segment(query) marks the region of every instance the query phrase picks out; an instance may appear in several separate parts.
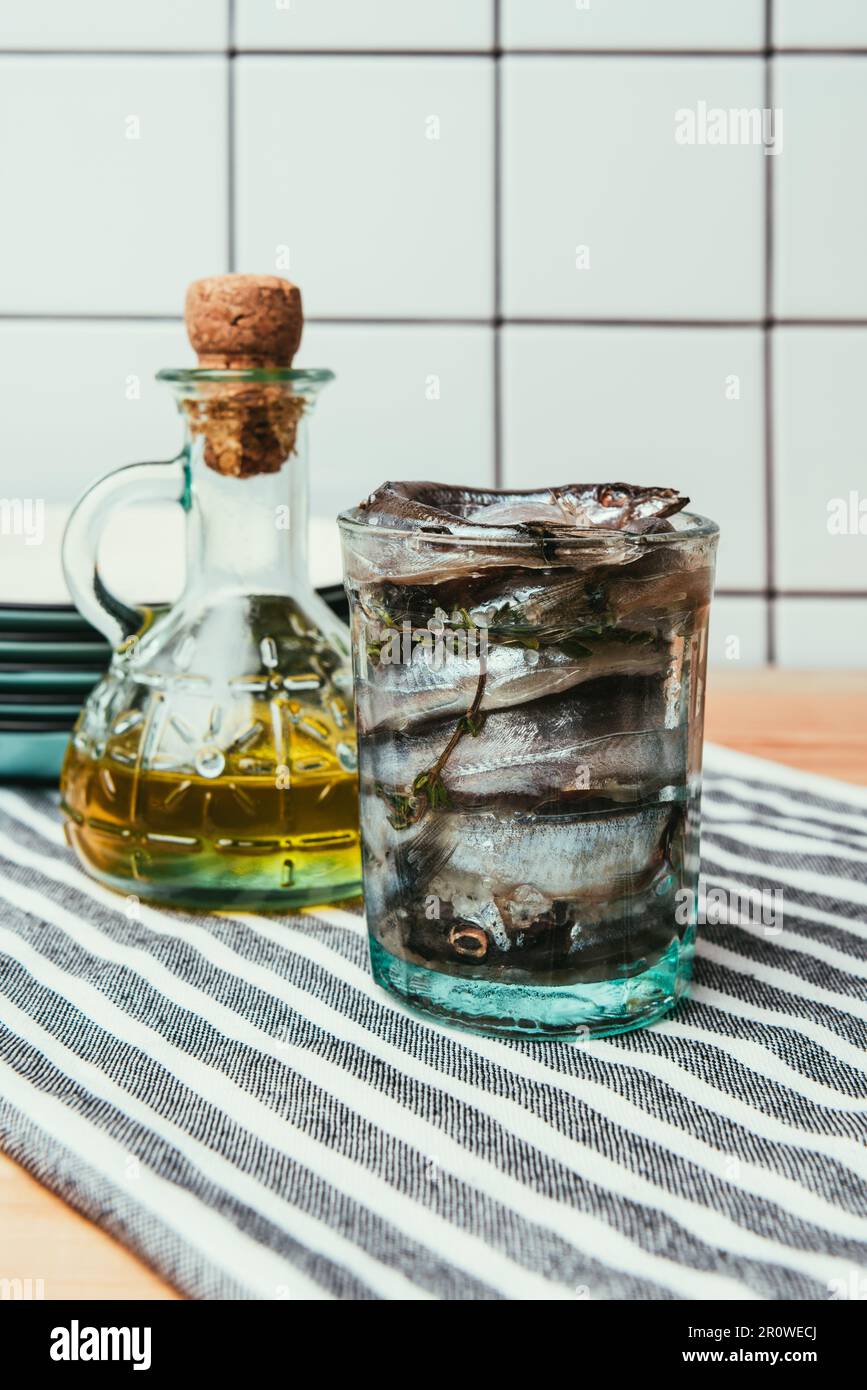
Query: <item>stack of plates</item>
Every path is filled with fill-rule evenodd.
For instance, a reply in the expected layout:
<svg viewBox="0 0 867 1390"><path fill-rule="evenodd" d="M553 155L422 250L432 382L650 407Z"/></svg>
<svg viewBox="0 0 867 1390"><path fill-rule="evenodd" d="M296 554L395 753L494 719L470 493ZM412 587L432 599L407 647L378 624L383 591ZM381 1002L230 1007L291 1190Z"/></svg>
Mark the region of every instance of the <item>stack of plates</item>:
<svg viewBox="0 0 867 1390"><path fill-rule="evenodd" d="M0 780L34 779L57 781L71 730L87 695L107 669L112 651L108 642L69 605L49 604L0 604ZM321 596L344 621L348 621L348 608L342 584L319 589Z"/></svg>
<svg viewBox="0 0 867 1390"><path fill-rule="evenodd" d="M70 733L84 699L108 666L111 650L103 636L86 623L71 606L2 604L0 608L0 777L5 778L57 778Z"/></svg>

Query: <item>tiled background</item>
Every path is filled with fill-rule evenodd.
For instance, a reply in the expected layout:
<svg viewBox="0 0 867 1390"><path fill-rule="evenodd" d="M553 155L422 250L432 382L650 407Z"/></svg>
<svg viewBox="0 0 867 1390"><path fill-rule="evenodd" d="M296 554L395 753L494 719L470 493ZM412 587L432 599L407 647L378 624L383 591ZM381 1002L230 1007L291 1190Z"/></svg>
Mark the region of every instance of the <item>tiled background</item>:
<svg viewBox="0 0 867 1390"><path fill-rule="evenodd" d="M318 0L0 0L0 176L5 212L0 229L0 440L5 495L23 489L61 504L120 462L175 453L179 428L169 397L151 381L158 366L190 361L179 313L188 279L229 269L284 272L302 285L309 322L299 363L338 371L314 423L314 510L329 516L390 476L513 484L604 478L677 484L723 526L714 635L716 657L802 666L867 664L867 534L830 535L827 504L835 498L867 499L867 206L863 152L867 135L867 2L856 0ZM783 152L768 158L760 146L679 146L674 139L674 111L697 105L783 108Z"/></svg>

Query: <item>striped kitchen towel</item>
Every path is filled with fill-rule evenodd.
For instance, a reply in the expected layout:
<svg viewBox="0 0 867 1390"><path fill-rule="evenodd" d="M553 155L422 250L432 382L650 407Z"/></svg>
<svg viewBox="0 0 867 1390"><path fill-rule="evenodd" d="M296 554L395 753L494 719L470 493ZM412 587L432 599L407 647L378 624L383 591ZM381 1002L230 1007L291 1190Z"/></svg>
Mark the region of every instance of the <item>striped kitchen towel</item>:
<svg viewBox="0 0 867 1390"><path fill-rule="evenodd" d="M54 794L5 788L0 797L0 1145L53 1190L112 1232L182 1291L209 1298L827 1299L867 1295L867 791L709 747L702 859L709 906L731 920L702 929L693 994L667 1021L627 1036L568 1045L486 1039L446 1029L410 1015L371 983L362 918L335 908L284 918L179 916L144 907L131 921L124 902L83 875L64 846Z"/></svg>

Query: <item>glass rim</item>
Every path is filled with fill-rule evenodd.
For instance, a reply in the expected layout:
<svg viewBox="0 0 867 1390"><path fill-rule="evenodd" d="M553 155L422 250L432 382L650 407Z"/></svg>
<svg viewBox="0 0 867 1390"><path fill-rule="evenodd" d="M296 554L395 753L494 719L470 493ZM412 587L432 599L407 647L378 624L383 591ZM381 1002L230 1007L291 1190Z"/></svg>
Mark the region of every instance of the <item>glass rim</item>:
<svg viewBox="0 0 867 1390"><path fill-rule="evenodd" d="M323 368L248 368L228 369L195 367L191 368L162 368L155 375L155 379L169 384L194 385L200 382L281 384L310 385L320 385L334 380L335 374L332 370Z"/></svg>
<svg viewBox="0 0 867 1390"><path fill-rule="evenodd" d="M357 506L337 514L337 523L342 533L374 535L417 543L449 544L462 547L471 546L513 547L522 550L538 550L540 537L536 535L505 536L489 534L495 527L463 522L464 530L458 533L417 530L375 524L359 519ZM698 513L683 511L670 518L673 522L679 518L690 523L689 527L679 530L637 532L594 526L568 528L558 527L543 538L553 543L579 546L604 544L613 547L630 541L651 544L687 544L719 535L720 528L716 522Z"/></svg>

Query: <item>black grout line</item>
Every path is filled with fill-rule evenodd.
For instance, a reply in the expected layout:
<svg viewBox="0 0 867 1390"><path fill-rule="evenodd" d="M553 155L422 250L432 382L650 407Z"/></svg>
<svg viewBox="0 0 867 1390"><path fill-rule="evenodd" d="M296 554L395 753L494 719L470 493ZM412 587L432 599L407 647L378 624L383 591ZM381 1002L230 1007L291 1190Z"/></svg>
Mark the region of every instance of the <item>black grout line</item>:
<svg viewBox="0 0 867 1390"><path fill-rule="evenodd" d="M867 319L771 318L713 320L709 319L585 318L561 318L518 316L484 317L436 316L305 315L305 323L341 326L390 326L397 327L432 326L506 328L511 327L591 328L601 327L690 330L742 329L763 330L802 328L866 329ZM0 322L166 322L183 322L182 315L132 312L0 311Z"/></svg>
<svg viewBox="0 0 867 1390"><path fill-rule="evenodd" d="M170 324L183 323L183 315L171 314L74 312L39 312L30 313L0 312L0 322L45 323L57 322L84 323L125 323L132 324L152 322Z"/></svg>
<svg viewBox="0 0 867 1390"><path fill-rule="evenodd" d="M598 57L615 58L619 57L678 58L764 58L780 56L790 57L867 56L867 47L852 46L848 48L820 47L775 47L764 44L759 48L749 47L734 49L655 49L623 48L602 49L590 48L510 48L503 50L503 56L507 58L529 56L554 57Z"/></svg>
<svg viewBox="0 0 867 1390"><path fill-rule="evenodd" d="M502 380L502 342L499 330L494 329L492 336L492 391L494 487L500 489L503 485L503 425Z"/></svg>
<svg viewBox="0 0 867 1390"><path fill-rule="evenodd" d="M828 598L867 601L867 589L861 590L831 589L822 590L808 589L768 588L743 589L722 587L715 590L715 597L733 599L761 599L766 600L789 599L824 599Z"/></svg>
<svg viewBox="0 0 867 1390"><path fill-rule="evenodd" d="M94 49L0 48L0 57L69 58L211 58L215 57L366 58L513 58L534 57L641 58L678 58L691 59L793 57L848 57L859 58L867 56L867 48L855 46L847 48L821 47L750 47L731 49L564 48L527 47L496 50L492 48L444 49L388 49L240 48L231 44L225 47L206 49L195 48L179 49Z"/></svg>
<svg viewBox="0 0 867 1390"><path fill-rule="evenodd" d="M782 317L769 319L764 326L771 328L778 327L788 328L792 327L847 328L862 328L867 327L867 319L855 318L797 318Z"/></svg>
<svg viewBox="0 0 867 1390"><path fill-rule="evenodd" d="M572 47L566 48L521 47L504 50L504 56L508 58L536 57L627 58L681 58L685 59L720 58L763 58L766 51L764 47L750 47L731 49L711 49L585 48Z"/></svg>
<svg viewBox="0 0 867 1390"><path fill-rule="evenodd" d="M500 326L527 326L561 328L578 327L671 328L682 329L689 328L738 329L749 328L760 329L766 327L764 318L748 319L677 319L649 318L643 319L608 317L588 317L582 318L517 316L505 317L499 320Z"/></svg>
<svg viewBox="0 0 867 1390"><path fill-rule="evenodd" d="M227 120L226 143L227 211L226 245L227 265L229 272L233 272L237 269L236 249L236 101L233 50L235 31L235 0L228 0L228 10L227 17L229 46L227 66Z"/></svg>
<svg viewBox="0 0 867 1390"><path fill-rule="evenodd" d="M0 48L0 58L17 57L87 59L118 58L188 58L263 57L318 58L327 57L350 58L492 58L491 49L283 49L244 49L229 45L211 49L54 49Z"/></svg>
<svg viewBox="0 0 867 1390"><path fill-rule="evenodd" d="M492 328L519 327L585 328L606 327L652 329L744 329L765 330L794 327L813 328L867 328L867 319L774 318L736 319L676 319L577 317L542 317L502 315L490 319L482 317L406 316L371 316L305 315L305 322L340 324L389 325L394 326L417 325L483 326ZM7 317L33 317L28 315L12 315Z"/></svg>
<svg viewBox="0 0 867 1390"><path fill-rule="evenodd" d="M502 196L502 73L500 40L501 36L501 0L491 0L493 7L494 68L493 73L493 291L494 298L493 353L493 423L494 487L503 487L503 444L504 430L502 388L502 257L503 253L502 236L503 221Z"/></svg>
<svg viewBox="0 0 867 1390"><path fill-rule="evenodd" d="M416 326L484 327L493 329L497 326L493 319L482 317L416 316L371 316L305 315L304 323L340 326L388 326L393 327Z"/></svg>
<svg viewBox="0 0 867 1390"><path fill-rule="evenodd" d="M351 49L321 49L309 48L287 49L270 48L260 49L245 48L231 50L231 56L246 57L332 58L436 58L479 58L490 59L498 56L493 48L442 49Z"/></svg>
<svg viewBox="0 0 867 1390"><path fill-rule="evenodd" d="M228 51L225 46L211 49L66 49L60 50L52 49L0 48L0 58L15 57L86 59L119 58L224 58Z"/></svg>
<svg viewBox="0 0 867 1390"><path fill-rule="evenodd" d="M305 322L340 324L393 325L424 325L483 326L493 328L520 327L585 328L608 327L650 329L741 329L767 330L794 327L813 328L867 328L867 319L812 319L766 318L716 320L710 319L584 318L514 316L506 315L489 319L482 317L415 316L411 317L321 316L305 316ZM30 317L25 314L12 317Z"/></svg>
<svg viewBox="0 0 867 1390"><path fill-rule="evenodd" d="M848 57L846 56L859 57L867 56L867 47L860 46L853 46L848 48L830 47L779 47L770 47L769 52L770 57L784 56L789 57L815 56L822 57L833 56Z"/></svg>
<svg viewBox="0 0 867 1390"><path fill-rule="evenodd" d="M774 255L775 243L773 158L765 158L764 185L765 212L764 261L764 316L762 365L764 422L763 439L765 525L765 564L766 586L769 599L766 610L766 659L770 665L776 664L776 610L772 599L776 578L775 533L774 428L773 355L771 324L774 304ZM765 30L766 50L764 64L764 107L772 112L774 92L772 50L774 22L773 0L765 0Z"/></svg>

